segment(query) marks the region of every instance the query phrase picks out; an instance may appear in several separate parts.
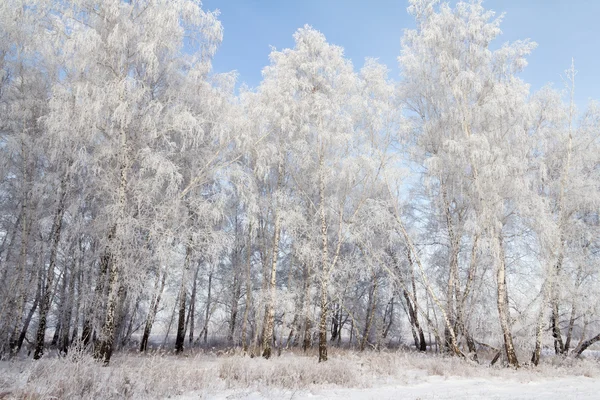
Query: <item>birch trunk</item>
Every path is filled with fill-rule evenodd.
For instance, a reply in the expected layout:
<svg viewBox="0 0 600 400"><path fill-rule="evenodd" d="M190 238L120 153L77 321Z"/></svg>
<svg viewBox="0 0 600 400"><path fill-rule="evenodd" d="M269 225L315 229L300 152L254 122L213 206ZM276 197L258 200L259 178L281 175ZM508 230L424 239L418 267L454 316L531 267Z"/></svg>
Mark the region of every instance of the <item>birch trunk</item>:
<svg viewBox="0 0 600 400"><path fill-rule="evenodd" d="M271 358L272 349L271 347L273 339L274 317L274 311L276 292L276 278L280 236L280 220L277 209L275 219L274 233L272 247L272 255L270 276L269 285L269 300L267 305L263 341L263 352L262 356L267 359Z"/></svg>
<svg viewBox="0 0 600 400"><path fill-rule="evenodd" d="M513 343L512 336L510 329L508 299L506 280L506 269L503 246L502 239L500 236L496 236L496 253L497 258L496 262L497 266L497 305L500 323L504 340L504 345L507 358L508 361L511 366L518 368L519 365Z"/></svg>
<svg viewBox="0 0 600 400"><path fill-rule="evenodd" d="M247 337L248 321L250 306L252 302L251 268L252 246L252 225L250 222L249 227L248 239L246 253L246 270L245 283L246 297L244 310L242 324L241 340L243 352L246 353L248 349Z"/></svg>
<svg viewBox="0 0 600 400"><path fill-rule="evenodd" d="M34 355L33 359L40 359L44 352L44 347L46 327L46 322L47 314L50 308L52 295L52 290L54 279L56 262L61 235L64 210L64 204L66 196L66 176L61 181L61 194L60 194L57 208L54 217L52 233L52 245L50 255L48 270L46 276L46 282L39 313L39 318Z"/></svg>
<svg viewBox="0 0 600 400"><path fill-rule="evenodd" d="M263 351L262 356L268 360L271 356L272 351L271 347L273 339L274 317L274 310L276 298L276 281L277 265L279 254L279 247L281 226L279 204L277 197L283 180L283 168L282 161L279 161L278 166L276 187L274 193L274 231L272 245L270 276L268 284L269 297L265 312L265 321L263 329Z"/></svg>

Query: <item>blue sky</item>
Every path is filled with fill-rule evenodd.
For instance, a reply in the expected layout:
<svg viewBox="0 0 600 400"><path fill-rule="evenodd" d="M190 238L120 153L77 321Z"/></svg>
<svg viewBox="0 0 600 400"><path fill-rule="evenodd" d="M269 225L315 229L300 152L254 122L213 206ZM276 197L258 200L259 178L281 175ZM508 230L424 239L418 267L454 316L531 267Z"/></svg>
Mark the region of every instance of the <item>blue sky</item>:
<svg viewBox="0 0 600 400"><path fill-rule="evenodd" d="M220 19L224 27L224 40L214 60L213 67L216 72L238 71L238 81L255 88L261 82L261 69L269 63L270 45L280 49L294 46L292 34L306 23L323 32L329 42L343 47L347 57L351 59L358 70L363 64L365 57L375 57L390 68L392 78L399 79L399 72L396 59L400 51L400 39L404 29L413 28L414 23L406 11L408 4L405 0L203 0L204 9L221 11ZM503 33L499 39L503 42L529 38L538 43L538 47L528 59L530 64L521 76L535 90L552 81L555 87L562 87L561 74L568 68L573 56L578 72L576 79L576 102L582 108L589 99L600 99L600 81L596 78L600 70L600 0L486 0L484 6L498 13L507 13L501 26Z"/></svg>

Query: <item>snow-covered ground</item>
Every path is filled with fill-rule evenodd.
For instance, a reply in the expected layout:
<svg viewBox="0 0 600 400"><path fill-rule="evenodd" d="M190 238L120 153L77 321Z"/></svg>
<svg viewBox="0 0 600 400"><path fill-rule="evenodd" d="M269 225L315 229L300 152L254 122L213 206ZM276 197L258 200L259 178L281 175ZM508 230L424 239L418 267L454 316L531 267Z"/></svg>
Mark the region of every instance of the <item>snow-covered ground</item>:
<svg viewBox="0 0 600 400"><path fill-rule="evenodd" d="M260 391L256 390L229 390L213 393L190 392L174 398L181 400L189 400L199 398L222 400L244 399L253 400L272 399L349 400L436 399L529 399L537 400L562 399L592 399L596 400L600 398L600 380L586 377L573 377L553 379L543 379L526 383L517 381L498 378L479 378L473 379L457 378L429 377L427 381L416 385L386 384L369 388L354 389L350 388L327 388L308 390L285 390L277 389Z"/></svg>
<svg viewBox="0 0 600 400"><path fill-rule="evenodd" d="M600 363L594 353L582 360L546 356L538 367L524 366L517 370L497 365L491 368L488 361L477 364L450 357L406 351L356 352L331 348L330 360L325 363L317 363L316 355L288 352L268 360L239 355L229 355L219 351L205 353L189 352L182 356L165 353L142 355L135 353L116 354L109 367L103 367L84 353L74 353L63 359L50 355L39 361L24 358L0 362L0 398L35 399L63 398L76 399L106 399L110 398L159 399L167 398L183 400L198 399L338 399L342 400L365 399L566 399L600 399Z"/></svg>

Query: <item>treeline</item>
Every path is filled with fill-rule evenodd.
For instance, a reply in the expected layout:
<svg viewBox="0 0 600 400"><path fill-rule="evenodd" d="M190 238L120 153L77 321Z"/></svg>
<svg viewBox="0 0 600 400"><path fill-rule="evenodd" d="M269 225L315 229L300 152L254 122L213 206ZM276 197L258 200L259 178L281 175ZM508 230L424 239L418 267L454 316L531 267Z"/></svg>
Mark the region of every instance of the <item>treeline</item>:
<svg viewBox="0 0 600 400"><path fill-rule="evenodd" d="M565 91L547 87L533 94L518 76L535 44L525 40L497 47L500 21L478 1L451 6L432 0L410 0L408 9L417 27L404 33L399 61L402 76L392 81L386 67L371 59L357 72L340 47L328 44L322 34L306 25L294 34L295 48L272 52L259 88L235 90L235 74L212 74L211 60L223 38L217 13L205 11L195 0L4 0L0 5L0 355L8 359L28 344L36 360L52 345L65 354L72 345L85 346L98 359L108 364L113 350L134 343L143 352L156 340L180 352L190 345L218 340L268 359L277 348L318 347L319 362L327 360L327 347L350 344L362 350L409 343L421 351L442 351L478 361L478 351L491 348L513 367L530 360L537 366L544 346L553 346L555 353L579 355L600 338L598 319L599 288L600 110L593 102L585 112L577 112L573 99L576 72L573 66L564 73Z"/></svg>

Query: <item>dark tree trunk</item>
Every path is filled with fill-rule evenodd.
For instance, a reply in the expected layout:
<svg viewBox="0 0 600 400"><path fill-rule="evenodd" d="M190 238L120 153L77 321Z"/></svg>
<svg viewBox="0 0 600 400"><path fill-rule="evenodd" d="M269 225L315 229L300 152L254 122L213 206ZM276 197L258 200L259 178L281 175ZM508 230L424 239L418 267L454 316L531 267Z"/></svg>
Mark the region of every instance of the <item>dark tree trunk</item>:
<svg viewBox="0 0 600 400"><path fill-rule="evenodd" d="M586 341L582 342L573 350L573 354L577 357L578 357L589 347L600 340L600 334L599 334L594 337Z"/></svg>
<svg viewBox="0 0 600 400"><path fill-rule="evenodd" d="M43 355L44 347L47 314L51 306L52 290L55 272L56 263L62 228L62 223L64 211L64 206L66 194L66 175L61 179L61 188L57 208L54 216L52 232L52 243L48 271L46 277L46 283L40 308L38 328L36 336L36 344L34 354L34 359L38 359Z"/></svg>
<svg viewBox="0 0 600 400"><path fill-rule="evenodd" d="M162 274L162 278L160 282L160 286L156 285L155 284L156 292L150 306L144 329L140 346L140 351L144 353L147 349L147 346L149 337L155 317L158 311L159 306L163 290L164 290L167 275L166 271ZM157 279L160 275L160 267L157 273Z"/></svg>
<svg viewBox="0 0 600 400"><path fill-rule="evenodd" d="M17 344L17 348L16 352L19 352L25 339L30 323L35 312L38 307L41 296L42 281L39 278L36 293L33 304L28 313L24 322L23 327L19 336ZM41 279L41 273L40 276Z"/></svg>
<svg viewBox="0 0 600 400"><path fill-rule="evenodd" d="M206 346L208 338L208 325L210 317L210 312L212 291L212 287L213 269L211 264L211 268L209 274L207 299L205 311L205 316L204 325L203 329L201 333L203 336L203 341Z"/></svg>
<svg viewBox="0 0 600 400"><path fill-rule="evenodd" d="M194 274L192 290L190 301L189 314L188 312L189 326L189 332L188 343L191 345L194 339L194 334L196 313L195 308L196 304L197 290L197 281L200 268L200 261L197 266Z"/></svg>
<svg viewBox="0 0 600 400"><path fill-rule="evenodd" d="M178 325L175 348L176 352L179 353L183 351L185 336L185 327L186 317L185 319L186 303L187 294L186 285L187 276L189 269L191 258L192 249L190 242L186 247L186 257L184 263L184 269L182 277L182 282L180 287L179 300L179 308Z"/></svg>
<svg viewBox="0 0 600 400"><path fill-rule="evenodd" d="M372 322L374 318L375 311L376 305L376 293L378 284L376 276L374 274L371 289L369 292L367 313L365 323L364 329L360 345L360 351L363 352L369 340L369 336L371 331Z"/></svg>

